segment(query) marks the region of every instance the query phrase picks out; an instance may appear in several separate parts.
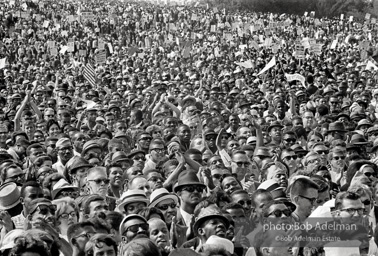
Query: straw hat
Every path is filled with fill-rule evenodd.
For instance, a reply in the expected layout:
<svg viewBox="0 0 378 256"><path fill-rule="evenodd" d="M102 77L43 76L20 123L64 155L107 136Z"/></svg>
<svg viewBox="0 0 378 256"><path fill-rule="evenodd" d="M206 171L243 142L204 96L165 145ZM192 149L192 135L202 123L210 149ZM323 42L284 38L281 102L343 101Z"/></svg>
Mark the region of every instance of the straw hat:
<svg viewBox="0 0 378 256"><path fill-rule="evenodd" d="M1 186L0 187L0 210L6 210L10 209L14 207L18 204L20 203L20 192L16 184L12 182L8 183L6 183Z"/></svg>

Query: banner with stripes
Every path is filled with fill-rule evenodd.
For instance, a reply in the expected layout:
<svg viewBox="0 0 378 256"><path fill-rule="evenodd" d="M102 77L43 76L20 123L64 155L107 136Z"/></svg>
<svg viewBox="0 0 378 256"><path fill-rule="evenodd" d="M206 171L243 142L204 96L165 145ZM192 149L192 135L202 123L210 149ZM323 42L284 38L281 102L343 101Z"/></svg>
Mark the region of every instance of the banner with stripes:
<svg viewBox="0 0 378 256"><path fill-rule="evenodd" d="M95 70L91 64L89 63L85 66L83 74L85 79L94 87L96 86L96 74Z"/></svg>

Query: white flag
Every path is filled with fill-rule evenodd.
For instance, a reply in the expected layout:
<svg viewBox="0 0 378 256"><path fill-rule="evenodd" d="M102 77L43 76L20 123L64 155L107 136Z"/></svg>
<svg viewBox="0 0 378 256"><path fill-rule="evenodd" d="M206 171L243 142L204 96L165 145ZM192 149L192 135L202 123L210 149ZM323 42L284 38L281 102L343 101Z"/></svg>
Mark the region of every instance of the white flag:
<svg viewBox="0 0 378 256"><path fill-rule="evenodd" d="M365 69L367 70L371 70L372 67L375 71L378 70L378 67L370 61L368 61L368 62Z"/></svg>
<svg viewBox="0 0 378 256"><path fill-rule="evenodd" d="M3 69L6 65L6 57L1 59L0 60L0 69Z"/></svg>
<svg viewBox="0 0 378 256"><path fill-rule="evenodd" d="M270 61L258 74L258 76L265 72L277 64L276 63L275 55Z"/></svg>
<svg viewBox="0 0 378 256"><path fill-rule="evenodd" d="M253 65L251 60L248 60L244 62L235 62L235 64L241 66L245 68L253 68Z"/></svg>
<svg viewBox="0 0 378 256"><path fill-rule="evenodd" d="M286 74L285 72L285 76L288 82L290 82L296 80L300 81L305 88L305 77L299 74Z"/></svg>

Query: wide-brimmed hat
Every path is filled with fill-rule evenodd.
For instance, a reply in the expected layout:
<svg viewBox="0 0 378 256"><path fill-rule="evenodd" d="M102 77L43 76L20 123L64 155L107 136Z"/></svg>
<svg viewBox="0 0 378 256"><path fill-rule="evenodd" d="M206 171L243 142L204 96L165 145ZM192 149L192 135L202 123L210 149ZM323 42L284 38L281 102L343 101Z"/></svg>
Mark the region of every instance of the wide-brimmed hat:
<svg viewBox="0 0 378 256"><path fill-rule="evenodd" d="M215 205L211 205L207 207L202 209L201 210L194 224L194 232L197 234L198 229L201 225L203 223L207 220L214 218L218 218L222 220L224 222L226 229L228 228L229 224L229 220L224 216L222 214L221 210Z"/></svg>
<svg viewBox="0 0 378 256"><path fill-rule="evenodd" d="M133 161L129 158L128 157L125 152L121 151L118 151L116 152L112 155L111 160L114 163L124 161L126 161L130 163L131 164L133 164Z"/></svg>
<svg viewBox="0 0 378 256"><path fill-rule="evenodd" d="M172 193L170 193L164 188L160 188L153 191L150 196L150 202L149 207L155 207L156 205L164 200L168 199L172 199L177 205L178 201L178 196Z"/></svg>
<svg viewBox="0 0 378 256"><path fill-rule="evenodd" d="M269 192L271 192L275 190L280 189L280 185L275 180L271 179L267 180L263 182L259 185L257 189L261 189L265 190Z"/></svg>
<svg viewBox="0 0 378 256"><path fill-rule="evenodd" d="M128 215L124 218L120 224L119 228L120 234L122 234L127 230L128 226L123 227L126 222L131 219L139 219L143 221L147 224L147 220L142 216L138 214L130 214Z"/></svg>
<svg viewBox="0 0 378 256"><path fill-rule="evenodd" d="M370 127L374 126L373 125L370 121L366 119L363 119L359 121L357 125L356 130L360 129L361 126L366 125Z"/></svg>
<svg viewBox="0 0 378 256"><path fill-rule="evenodd" d="M134 150L132 151L126 156L130 159L134 156L140 153L141 155L142 153L145 157L146 153L142 150Z"/></svg>
<svg viewBox="0 0 378 256"><path fill-rule="evenodd" d="M294 204L288 199L286 194L284 190L282 189L277 189L270 192L274 200L277 201L284 203L286 206L290 208L292 212L294 212L296 208L295 204Z"/></svg>
<svg viewBox="0 0 378 256"><path fill-rule="evenodd" d="M178 178L178 180L177 184L174 188L174 192L178 192L183 186L194 185L198 185L203 187L206 188L206 185L205 185L199 181L199 178L198 178L196 173L192 171L183 171L185 172L181 172Z"/></svg>
<svg viewBox="0 0 378 256"><path fill-rule="evenodd" d="M10 182L6 183L1 186L0 187L0 210L6 210L10 209L14 207L18 204L20 203L20 192L16 184L17 183Z"/></svg>
<svg viewBox="0 0 378 256"><path fill-rule="evenodd" d="M300 153L307 154L308 152L307 150L303 149L303 147L298 144L294 144L296 145L291 146L291 150L292 148L296 154Z"/></svg>
<svg viewBox="0 0 378 256"><path fill-rule="evenodd" d="M261 156L272 157L272 153L271 155L269 148L264 147L261 147L257 148L255 155L257 156Z"/></svg>
<svg viewBox="0 0 378 256"><path fill-rule="evenodd" d="M347 130L345 128L344 124L341 122L332 122L334 123L330 123L328 129L328 133L331 132L347 132Z"/></svg>
<svg viewBox="0 0 378 256"><path fill-rule="evenodd" d="M273 121L269 126L267 130L268 134L272 128L277 127L281 128L281 130L284 126L278 121Z"/></svg>
<svg viewBox="0 0 378 256"><path fill-rule="evenodd" d="M52 200L53 198L54 200L58 193L64 190L70 190L79 191L79 188L75 186L74 186L69 183L64 179L60 179L53 187L53 189L51 193L52 195Z"/></svg>
<svg viewBox="0 0 378 256"><path fill-rule="evenodd" d="M23 229L15 229L10 231L4 236L4 237L1 243L0 251L2 252L7 249L11 249L16 246L15 241L18 237L22 237L25 232Z"/></svg>
<svg viewBox="0 0 378 256"><path fill-rule="evenodd" d="M122 194L120 201L121 201L117 208L120 212L124 212L124 207L129 204L136 202L141 202L146 204L146 206L148 205L149 201L144 191L139 189L137 190L129 190Z"/></svg>
<svg viewBox="0 0 378 256"><path fill-rule="evenodd" d="M73 170L84 167L89 167L87 168L93 167L87 160L79 156L73 156L66 164L66 169L69 170L69 173L72 173Z"/></svg>
<svg viewBox="0 0 378 256"><path fill-rule="evenodd" d="M359 134L353 134L350 141L350 144L357 145L365 145L369 143L365 138L363 135Z"/></svg>
<svg viewBox="0 0 378 256"><path fill-rule="evenodd" d="M209 135L213 135L217 136L218 134L212 129L205 129L204 134L205 137Z"/></svg>
<svg viewBox="0 0 378 256"><path fill-rule="evenodd" d="M252 103L244 100L240 102L239 107L239 108L248 107L251 105L252 105Z"/></svg>
<svg viewBox="0 0 378 256"><path fill-rule="evenodd" d="M96 143L98 142L94 140L89 140L91 141L86 142L83 147L82 154L83 154L90 149L94 148L98 148L102 149L100 145L101 144Z"/></svg>
<svg viewBox="0 0 378 256"><path fill-rule="evenodd" d="M182 101L182 106L184 106L188 102L192 101L194 105L196 102L196 98L192 96L186 96Z"/></svg>
<svg viewBox="0 0 378 256"><path fill-rule="evenodd" d="M348 113L342 112L338 114L336 118L337 120L342 117L344 117L348 119L350 122L350 114Z"/></svg>

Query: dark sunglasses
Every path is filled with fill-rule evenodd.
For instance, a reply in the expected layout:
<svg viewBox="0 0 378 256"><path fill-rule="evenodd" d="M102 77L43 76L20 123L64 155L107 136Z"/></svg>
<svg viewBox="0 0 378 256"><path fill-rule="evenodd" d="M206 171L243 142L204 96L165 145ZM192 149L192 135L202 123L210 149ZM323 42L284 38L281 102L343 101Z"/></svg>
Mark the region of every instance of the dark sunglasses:
<svg viewBox="0 0 378 256"><path fill-rule="evenodd" d="M140 140L152 140L152 138L150 137L141 137Z"/></svg>
<svg viewBox="0 0 378 256"><path fill-rule="evenodd" d="M269 212L269 216L271 215L275 215L277 217L282 217L282 215L286 215L284 216L288 217L290 216L292 212L288 209L284 209L286 210L276 210L270 213Z"/></svg>
<svg viewBox="0 0 378 256"><path fill-rule="evenodd" d="M283 159L287 160L296 160L298 157L295 155L291 155L293 156L288 156Z"/></svg>
<svg viewBox="0 0 378 256"><path fill-rule="evenodd" d="M320 151L316 151L316 153L321 154L327 154L330 152L327 150L318 150Z"/></svg>
<svg viewBox="0 0 378 256"><path fill-rule="evenodd" d="M368 199L367 199L362 202L362 203L367 206L367 205L371 205L371 201Z"/></svg>
<svg viewBox="0 0 378 256"><path fill-rule="evenodd" d="M176 203L172 203L170 204L163 204L165 205L156 206L157 208L164 211L166 210L170 207L171 209L175 209L177 206L177 204Z"/></svg>
<svg viewBox="0 0 378 256"><path fill-rule="evenodd" d="M291 143L289 142L294 143L296 142L296 139L285 139L286 142Z"/></svg>
<svg viewBox="0 0 378 256"><path fill-rule="evenodd" d="M50 213L54 215L56 211L56 206L54 205L48 205L40 204L42 205L38 205L37 209L38 209L40 214L44 215L48 215L46 214Z"/></svg>
<svg viewBox="0 0 378 256"><path fill-rule="evenodd" d="M146 158L144 157L134 157L133 160L140 161L146 161Z"/></svg>
<svg viewBox="0 0 378 256"><path fill-rule="evenodd" d="M202 193L204 189L202 186L197 186L193 185L195 186L187 186L182 188L183 191L188 191L186 192L193 193L195 191L200 192L198 193Z"/></svg>
<svg viewBox="0 0 378 256"><path fill-rule="evenodd" d="M102 183L102 181L105 185L109 184L110 180L108 179L98 179L94 180L87 180L89 181L93 181L94 182L98 185Z"/></svg>
<svg viewBox="0 0 378 256"><path fill-rule="evenodd" d="M243 205L241 206L248 205L252 205L252 201L250 200L243 201L245 200L242 200L238 201L238 204Z"/></svg>

